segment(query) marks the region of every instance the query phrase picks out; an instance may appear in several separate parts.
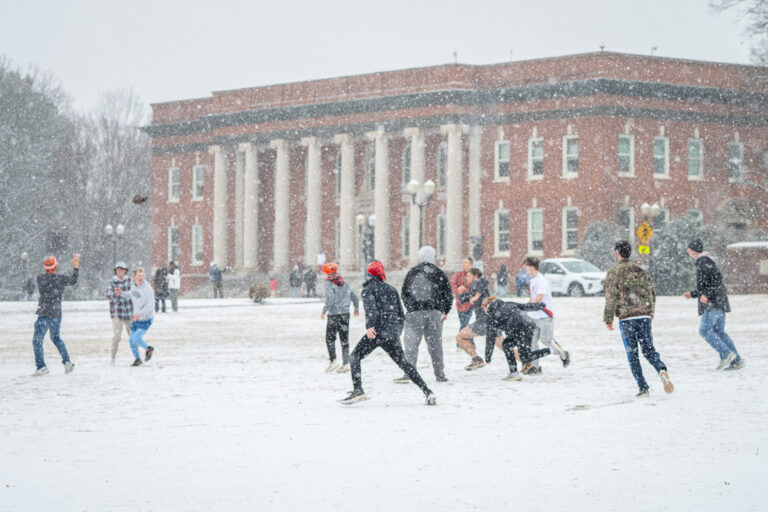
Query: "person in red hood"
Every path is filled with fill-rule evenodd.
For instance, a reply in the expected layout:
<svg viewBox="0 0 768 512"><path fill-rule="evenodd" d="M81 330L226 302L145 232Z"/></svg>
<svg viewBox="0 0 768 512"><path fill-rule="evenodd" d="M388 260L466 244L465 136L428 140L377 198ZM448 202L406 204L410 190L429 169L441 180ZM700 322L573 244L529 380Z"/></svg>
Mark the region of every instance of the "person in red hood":
<svg viewBox="0 0 768 512"><path fill-rule="evenodd" d="M359 301L357 296L340 274L337 273L337 263L328 263L323 266L323 272L327 276L324 285L325 302L321 315L321 319L326 319L327 313L326 340L330 363L325 372L329 373L335 371L341 373L349 371L349 313L350 301L354 306L354 315L359 316ZM336 356L335 344L337 333L342 347L342 363L340 367Z"/></svg>

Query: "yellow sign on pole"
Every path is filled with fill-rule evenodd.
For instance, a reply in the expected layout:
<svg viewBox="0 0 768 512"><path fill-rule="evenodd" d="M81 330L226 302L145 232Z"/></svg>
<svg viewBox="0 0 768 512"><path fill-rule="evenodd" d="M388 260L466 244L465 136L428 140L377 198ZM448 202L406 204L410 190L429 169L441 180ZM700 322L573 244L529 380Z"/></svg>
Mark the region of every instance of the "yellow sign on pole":
<svg viewBox="0 0 768 512"><path fill-rule="evenodd" d="M650 247L647 245L641 245L639 246L638 247L638 253L648 255L650 252Z"/></svg>
<svg viewBox="0 0 768 512"><path fill-rule="evenodd" d="M653 231L647 221L644 221L637 230L636 233L639 239L643 245L647 244L653 235Z"/></svg>

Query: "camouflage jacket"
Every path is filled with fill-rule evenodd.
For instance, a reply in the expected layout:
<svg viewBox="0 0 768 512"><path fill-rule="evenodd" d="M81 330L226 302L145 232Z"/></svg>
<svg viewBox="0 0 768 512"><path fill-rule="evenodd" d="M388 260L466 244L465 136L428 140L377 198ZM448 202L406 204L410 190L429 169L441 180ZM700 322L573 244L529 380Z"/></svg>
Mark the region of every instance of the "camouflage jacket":
<svg viewBox="0 0 768 512"><path fill-rule="evenodd" d="M608 272L604 283L605 296L604 323L609 324L613 323L614 316L620 319L642 316L648 316L653 317L655 305L655 291L648 273L639 266L629 260L622 260Z"/></svg>

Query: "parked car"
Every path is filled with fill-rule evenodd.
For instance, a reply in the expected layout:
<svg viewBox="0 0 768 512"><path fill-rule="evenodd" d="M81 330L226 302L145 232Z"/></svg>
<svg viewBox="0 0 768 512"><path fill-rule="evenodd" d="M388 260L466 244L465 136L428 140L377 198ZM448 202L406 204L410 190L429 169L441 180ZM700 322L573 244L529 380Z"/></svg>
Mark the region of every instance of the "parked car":
<svg viewBox="0 0 768 512"><path fill-rule="evenodd" d="M579 297L586 295L595 295L603 292L604 282L606 273L588 261L575 258L555 258L544 260L540 264L539 271L543 273L549 284L553 294L566 294L570 296Z"/></svg>

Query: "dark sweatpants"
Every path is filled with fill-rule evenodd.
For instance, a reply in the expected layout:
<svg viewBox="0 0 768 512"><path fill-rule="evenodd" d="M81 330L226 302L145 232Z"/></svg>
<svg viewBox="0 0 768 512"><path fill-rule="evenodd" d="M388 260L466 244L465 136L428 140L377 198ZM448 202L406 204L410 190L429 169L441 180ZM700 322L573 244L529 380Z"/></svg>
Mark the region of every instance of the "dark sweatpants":
<svg viewBox="0 0 768 512"><path fill-rule="evenodd" d="M660 356L654 346L653 340L651 319L646 317L625 319L619 322L620 329L631 371L640 390L644 390L649 388L648 384L643 375L638 352L638 346L647 360L654 368L658 372L668 369L660 358Z"/></svg>
<svg viewBox="0 0 768 512"><path fill-rule="evenodd" d="M549 348L531 351L532 336L526 336L527 339L522 340L518 337L511 337L507 336L502 343L502 347L508 363L511 374L517 371L516 361L513 347L517 346L521 360L524 364L546 356L550 354Z"/></svg>
<svg viewBox="0 0 768 512"><path fill-rule="evenodd" d="M372 339L365 336L360 340L352 352L350 359L351 376L355 390L362 391L361 370L360 361L378 347L381 347L390 357L419 388L423 391L425 395L432 393L414 366L409 363L406 359L398 338L388 338L378 335Z"/></svg>
<svg viewBox="0 0 768 512"><path fill-rule="evenodd" d="M349 358L349 342L348 338L349 332L349 313L338 315L328 315L326 329L326 342L330 361L336 360L335 340L338 333L342 349L342 360L343 364L348 364Z"/></svg>

